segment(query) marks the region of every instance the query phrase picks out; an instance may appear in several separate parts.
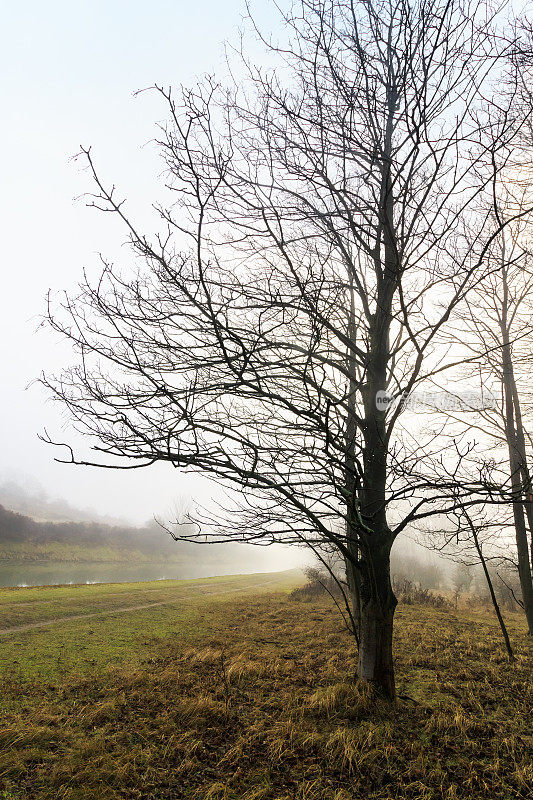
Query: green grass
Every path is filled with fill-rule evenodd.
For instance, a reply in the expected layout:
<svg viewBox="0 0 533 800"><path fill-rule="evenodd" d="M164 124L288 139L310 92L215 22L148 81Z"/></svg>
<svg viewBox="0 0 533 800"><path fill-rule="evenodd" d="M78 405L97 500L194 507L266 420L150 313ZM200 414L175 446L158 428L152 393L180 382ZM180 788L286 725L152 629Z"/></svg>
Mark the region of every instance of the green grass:
<svg viewBox="0 0 533 800"><path fill-rule="evenodd" d="M218 593L217 601L236 598L243 593L258 592L275 588L293 588L300 578L298 572L227 576L206 579L50 587L0 588L0 631L12 627L87 614L96 614L90 618L72 619L51 625L0 636L0 672L12 671L24 678L49 678L61 674L100 670L112 665L136 664L153 646L155 640L177 633L183 638L210 628L210 622L204 610L213 592ZM122 608L158 603L166 604L133 611L110 613Z"/></svg>
<svg viewBox="0 0 533 800"><path fill-rule="evenodd" d="M55 563L148 563L152 560L149 555L138 550L130 549L122 549L105 545L96 545L92 546L52 541L47 543L29 542L0 542L0 565L40 564ZM180 564L180 557L176 555L173 561Z"/></svg>
<svg viewBox="0 0 533 800"><path fill-rule="evenodd" d="M37 678L37 664L22 658L20 671L6 660L0 684L0 708L4 714L0 738L0 786L11 800L274 800L506 800L529 797L533 771L531 765L531 652L521 615L508 614L509 629L518 657L516 665L507 663L493 616L484 611L455 611L412 605L398 609L395 646L399 703L390 707L354 679L355 648L330 603L322 598L308 602L291 600L288 590L297 578L280 574L280 586L263 583L255 593L237 594L249 575L212 582L228 594L201 598L191 582L162 587L147 583L150 592L187 590L188 597L171 606L160 606L162 616L139 616L131 627L129 613L101 619L101 651L96 647L94 668L88 670L77 660L76 647L90 645L92 621L73 623L62 644L74 662ZM52 602L59 617L63 612L58 596L98 606L97 599L111 603L113 591L129 591L121 585L72 589L20 590L25 603L32 595ZM51 644L34 630L32 647L41 670L48 664L41 649ZM59 644L59 626L49 628ZM143 585L130 586L136 598ZM121 625L129 632L122 640Z"/></svg>

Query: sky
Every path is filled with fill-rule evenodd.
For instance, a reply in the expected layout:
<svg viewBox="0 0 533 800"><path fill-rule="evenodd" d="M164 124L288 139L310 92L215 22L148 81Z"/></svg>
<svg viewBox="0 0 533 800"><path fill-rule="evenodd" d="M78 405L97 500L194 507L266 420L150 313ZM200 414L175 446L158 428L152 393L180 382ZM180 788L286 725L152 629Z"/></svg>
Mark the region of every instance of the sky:
<svg viewBox="0 0 533 800"><path fill-rule="evenodd" d="M157 200L160 163L150 142L166 112L154 93L133 94L155 83L174 86L189 85L203 73L224 74L224 40L236 41L245 8L244 0L204 0L194 3L184 0L91 0L4 3L0 39L0 97L4 120L0 130L0 211L2 290L0 297L0 425L1 447L0 480L12 479L29 488L39 486L52 497L63 497L73 505L138 523L172 508L182 496L206 502L217 490L205 478L184 474L166 465L126 472L98 470L57 464L54 450L37 439L46 428L53 438L73 440L58 405L50 402L39 385L32 384L42 371L53 372L71 361L69 348L55 335L39 327L47 290L73 289L84 267L91 276L99 272L98 252L127 262L123 233L110 217L87 209L79 196L90 189L89 177L73 158L81 145L90 146L103 177L116 184L139 219L148 218L150 203ZM276 24L267 0L254 3L264 24Z"/></svg>

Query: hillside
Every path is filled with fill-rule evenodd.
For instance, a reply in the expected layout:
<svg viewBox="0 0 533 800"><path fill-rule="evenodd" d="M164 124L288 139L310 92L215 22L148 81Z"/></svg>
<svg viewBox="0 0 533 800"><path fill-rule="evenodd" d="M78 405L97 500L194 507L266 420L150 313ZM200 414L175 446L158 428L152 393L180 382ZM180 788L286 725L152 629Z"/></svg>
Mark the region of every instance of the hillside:
<svg viewBox="0 0 533 800"><path fill-rule="evenodd" d="M83 508L73 505L63 498L59 497L50 497L38 482L26 476L19 481L3 475L0 481L0 505L5 508L31 518L38 521L57 522L97 522L112 526L132 526L129 522L122 519L99 513L95 508Z"/></svg>
<svg viewBox="0 0 533 800"><path fill-rule="evenodd" d="M182 577L268 571L294 566L295 556L290 557L280 548L259 548L244 544L232 543L222 545L176 542L156 523L138 528L126 525L111 525L101 522L60 522L40 521L26 515L12 511L0 505L0 567L8 571L3 577L3 585L16 585L21 582L39 583L87 581L84 570L81 576L77 571L85 564L90 571L89 576L92 580L119 580L124 571L123 579L141 580L141 573L130 576L126 569L152 565L171 568L171 573ZM68 572L60 571L53 574L33 574L32 570L53 565L80 565ZM117 566L117 571L108 574L103 565ZM145 579L153 579L154 569L147 569ZM169 570L163 569L162 576L166 576ZM19 568L12 573L10 567Z"/></svg>
<svg viewBox="0 0 533 800"><path fill-rule="evenodd" d="M232 564L241 567L253 557L247 548L237 545L201 547L195 544L176 542L157 524L141 528L109 525L97 522L45 522L11 511L0 505L0 565L49 562L78 563L115 563L119 564L146 563L167 563L185 565L208 562L218 566Z"/></svg>
<svg viewBox="0 0 533 800"><path fill-rule="evenodd" d="M184 552L160 527L140 528L113 526L96 522L54 522L38 521L25 515L11 511L0 505L0 561L97 561L149 561L166 559L179 560Z"/></svg>

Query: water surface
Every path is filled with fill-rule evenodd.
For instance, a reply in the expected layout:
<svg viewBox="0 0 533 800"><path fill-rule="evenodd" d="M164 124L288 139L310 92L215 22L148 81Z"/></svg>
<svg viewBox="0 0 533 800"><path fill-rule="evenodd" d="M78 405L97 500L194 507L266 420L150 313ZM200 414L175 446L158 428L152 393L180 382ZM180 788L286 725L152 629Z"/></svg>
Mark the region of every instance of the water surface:
<svg viewBox="0 0 533 800"><path fill-rule="evenodd" d="M78 564L59 562L50 562L39 564L9 565L0 565L0 587L52 585L57 584L147 581L167 579L180 579L209 577L215 575L233 574L235 568L213 570L213 564L199 565L195 564L193 568L166 563L134 564L122 564L88 563Z"/></svg>

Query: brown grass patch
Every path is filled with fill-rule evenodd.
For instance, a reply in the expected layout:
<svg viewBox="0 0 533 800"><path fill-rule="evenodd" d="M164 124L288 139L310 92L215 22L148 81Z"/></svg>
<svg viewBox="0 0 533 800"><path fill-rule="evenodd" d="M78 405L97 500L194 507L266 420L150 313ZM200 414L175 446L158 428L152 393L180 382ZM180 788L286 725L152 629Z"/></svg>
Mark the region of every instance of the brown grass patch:
<svg viewBox="0 0 533 800"><path fill-rule="evenodd" d="M531 738L528 721L531 704L529 645L519 616L509 618L518 657L516 666L506 663L495 624L489 616L414 605L399 609L396 636L397 670L400 702L391 708L354 679L355 647L326 598L291 602L286 595L272 595L212 606L217 635L203 634L191 645L174 636L155 643L150 657L138 669L116 668L94 678L65 675L52 682L28 682L16 674L6 675L2 681L3 723L0 732L0 785L8 800L277 800L472 800L508 800L527 797L531 783Z"/></svg>

